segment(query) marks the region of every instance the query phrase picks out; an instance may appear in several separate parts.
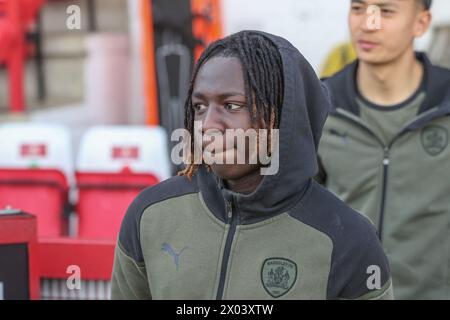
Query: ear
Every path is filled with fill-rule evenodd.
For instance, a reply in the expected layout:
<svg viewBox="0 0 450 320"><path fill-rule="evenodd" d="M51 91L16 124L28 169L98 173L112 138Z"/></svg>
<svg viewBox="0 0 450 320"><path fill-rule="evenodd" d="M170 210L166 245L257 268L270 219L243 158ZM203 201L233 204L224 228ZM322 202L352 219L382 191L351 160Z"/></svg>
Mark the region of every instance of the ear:
<svg viewBox="0 0 450 320"><path fill-rule="evenodd" d="M430 26L432 19L432 15L430 11L428 10L423 10L418 14L417 19L415 24L414 35L417 39L418 38L422 37L428 30Z"/></svg>

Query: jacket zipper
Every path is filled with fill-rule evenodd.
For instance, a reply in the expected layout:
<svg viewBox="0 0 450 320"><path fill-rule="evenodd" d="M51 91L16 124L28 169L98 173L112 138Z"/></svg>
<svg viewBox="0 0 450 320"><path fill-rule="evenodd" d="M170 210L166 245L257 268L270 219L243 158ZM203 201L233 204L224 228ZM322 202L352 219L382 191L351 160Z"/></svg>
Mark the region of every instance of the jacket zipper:
<svg viewBox="0 0 450 320"><path fill-rule="evenodd" d="M351 114L347 114L347 111L340 109L336 109L337 113L333 115L345 119L357 125L365 130L373 136L379 143L382 147L384 152L382 165L383 165L382 191L380 207L378 230L379 239L382 241L382 236L384 221L386 199L387 197L388 175L390 163L390 158L389 154L392 146L396 140L406 133L411 125L419 121L423 118L432 113L440 111L438 109L434 108L422 114L406 124L400 131L391 141L387 147L383 142L371 129L363 123L352 117L355 117Z"/></svg>
<svg viewBox="0 0 450 320"><path fill-rule="evenodd" d="M384 149L383 166L383 179L381 200L380 209L380 213L378 229L378 233L380 241L382 241L383 229L384 219L387 190L388 178L388 174L390 162L389 154L390 150L389 147L385 147Z"/></svg>
<svg viewBox="0 0 450 320"><path fill-rule="evenodd" d="M222 300L223 298L224 288L228 266L229 259L232 245L238 222L238 213L236 209L233 215L233 201L227 201L227 221L230 226L227 236L225 246L222 255L222 260L220 273L219 284L216 297L217 300Z"/></svg>
<svg viewBox="0 0 450 320"><path fill-rule="evenodd" d="M378 225L378 236L381 242L382 240L382 233L384 218L387 185L389 164L390 166L389 151L390 151L389 146L386 146L382 140L367 126L363 123L355 119L354 120L352 115L347 115L345 111L338 109L336 116L347 120L355 124L366 131L377 140L377 141L383 149L384 153L382 164L383 169L382 184L382 194L381 196L380 207Z"/></svg>

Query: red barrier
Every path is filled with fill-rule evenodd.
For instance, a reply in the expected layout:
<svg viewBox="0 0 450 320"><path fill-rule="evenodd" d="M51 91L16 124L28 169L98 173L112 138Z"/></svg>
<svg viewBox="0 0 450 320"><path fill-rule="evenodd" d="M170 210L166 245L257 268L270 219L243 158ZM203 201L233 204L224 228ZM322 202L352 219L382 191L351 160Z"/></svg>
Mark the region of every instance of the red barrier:
<svg viewBox="0 0 450 320"><path fill-rule="evenodd" d="M40 238L38 244L39 264L41 283L41 295L42 299L59 300L63 299L78 300L92 299L97 300L109 299L110 293L110 285L114 256L115 242L106 240L86 240L75 238ZM79 276L79 287L70 288L68 284L75 284L75 277Z"/></svg>
<svg viewBox="0 0 450 320"><path fill-rule="evenodd" d="M39 238L39 250L40 278L66 279L71 275L68 272L68 266L76 266L80 268L81 278L85 280L111 280L112 269L114 257L115 242L107 240L88 240L73 238Z"/></svg>

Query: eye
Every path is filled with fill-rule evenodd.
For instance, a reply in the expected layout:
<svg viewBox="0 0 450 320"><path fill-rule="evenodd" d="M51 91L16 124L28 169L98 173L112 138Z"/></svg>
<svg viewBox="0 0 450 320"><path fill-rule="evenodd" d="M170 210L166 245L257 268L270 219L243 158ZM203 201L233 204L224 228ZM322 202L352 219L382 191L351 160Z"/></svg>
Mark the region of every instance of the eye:
<svg viewBox="0 0 450 320"><path fill-rule="evenodd" d="M383 15L391 15L395 12L393 10L385 9L383 9L382 12Z"/></svg>
<svg viewBox="0 0 450 320"><path fill-rule="evenodd" d="M351 11L356 14L358 14L363 13L364 9L362 5L360 4L353 4L351 7Z"/></svg>
<svg viewBox="0 0 450 320"><path fill-rule="evenodd" d="M243 107L245 106L234 103L229 103L225 104L225 109L229 111L234 111L238 110L242 108L245 108Z"/></svg>
<svg viewBox="0 0 450 320"><path fill-rule="evenodd" d="M201 112L207 109L207 106L205 104L199 103L197 103L193 105L193 108L195 112Z"/></svg>

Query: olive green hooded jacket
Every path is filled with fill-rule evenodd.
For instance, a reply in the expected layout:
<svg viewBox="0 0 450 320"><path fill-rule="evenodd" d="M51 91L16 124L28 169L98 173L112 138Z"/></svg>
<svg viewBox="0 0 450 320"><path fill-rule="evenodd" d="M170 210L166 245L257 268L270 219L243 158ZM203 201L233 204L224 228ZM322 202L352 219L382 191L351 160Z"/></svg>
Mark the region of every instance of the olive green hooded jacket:
<svg viewBox="0 0 450 320"><path fill-rule="evenodd" d="M318 173L317 148L329 106L328 92L317 78L313 70L296 48L282 38L262 33L276 45L282 57L284 77L284 100L281 110L279 149L279 169L277 174L265 176L256 190L248 196L227 190L216 176L202 165L191 181L184 177L174 177L142 192L129 208L122 225L117 245L112 283L112 299L313 299L392 299L389 266L373 226L368 219L351 209L312 179Z"/></svg>
<svg viewBox="0 0 450 320"><path fill-rule="evenodd" d="M320 177L325 186L351 207L369 217L377 227L383 245L391 266L394 291L396 299L450 299L450 149L449 142L450 120L450 71L433 66L424 54L417 55L425 67L425 83L426 97L416 117L402 128L398 128L398 133L387 145L359 115L359 107L356 101L356 91L355 78L358 61L352 64L333 77L324 82L331 91L332 108L326 122L319 150L319 154L322 166Z"/></svg>

